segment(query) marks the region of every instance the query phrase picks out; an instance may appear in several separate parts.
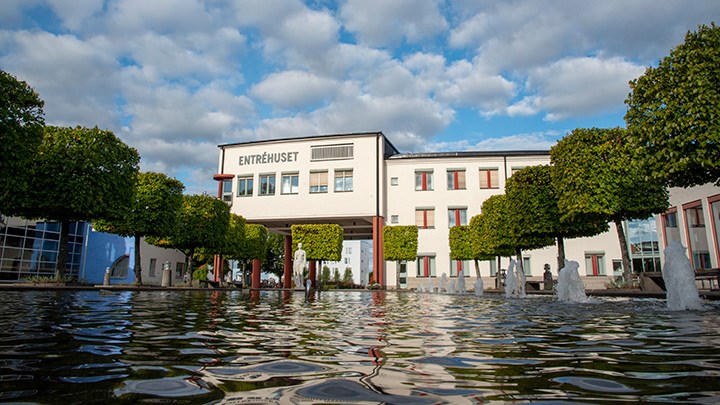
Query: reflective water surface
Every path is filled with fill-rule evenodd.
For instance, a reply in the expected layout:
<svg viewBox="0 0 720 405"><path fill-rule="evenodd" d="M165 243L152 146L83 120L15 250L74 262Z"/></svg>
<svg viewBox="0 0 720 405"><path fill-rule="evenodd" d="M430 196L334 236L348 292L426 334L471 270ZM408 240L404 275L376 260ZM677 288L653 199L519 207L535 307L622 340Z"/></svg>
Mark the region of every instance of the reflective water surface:
<svg viewBox="0 0 720 405"><path fill-rule="evenodd" d="M518 299L383 292L329 292L306 299L303 293L267 291L254 296L236 291L180 292L29 291L0 293L0 401L34 403L339 403L421 403L537 402L614 403L619 402L720 403L720 305L708 303L705 311L670 312L662 300L602 299L580 304L560 303L547 296Z"/></svg>

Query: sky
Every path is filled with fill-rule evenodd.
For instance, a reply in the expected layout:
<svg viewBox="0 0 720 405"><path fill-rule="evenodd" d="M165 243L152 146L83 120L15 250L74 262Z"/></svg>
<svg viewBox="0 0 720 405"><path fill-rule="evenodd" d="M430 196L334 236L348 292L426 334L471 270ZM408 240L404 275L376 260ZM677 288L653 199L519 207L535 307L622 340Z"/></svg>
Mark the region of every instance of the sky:
<svg viewBox="0 0 720 405"><path fill-rule="evenodd" d="M31 85L45 102L45 120L47 125L99 127L110 130L141 154L141 171L158 171L177 178L186 185L185 194L217 193L212 175L218 172L219 144L326 134L382 131L401 152L547 149L575 128L623 126L629 83L683 42L685 34L720 17L720 0L500 0L343 0L0 0L0 68Z"/></svg>

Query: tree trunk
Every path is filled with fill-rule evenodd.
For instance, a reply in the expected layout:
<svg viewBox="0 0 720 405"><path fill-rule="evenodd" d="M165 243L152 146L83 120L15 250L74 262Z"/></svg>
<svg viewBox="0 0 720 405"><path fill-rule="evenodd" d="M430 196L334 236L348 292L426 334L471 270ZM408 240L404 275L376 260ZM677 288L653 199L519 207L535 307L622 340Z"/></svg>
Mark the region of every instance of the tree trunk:
<svg viewBox="0 0 720 405"><path fill-rule="evenodd" d="M476 278L480 278L481 276L479 268L479 261L478 259L474 259L474 263L476 274Z"/></svg>
<svg viewBox="0 0 720 405"><path fill-rule="evenodd" d="M630 284L631 282L632 271L630 258L629 256L625 232L621 220L615 219L614 221L617 231L620 247L623 266L623 277L626 284Z"/></svg>
<svg viewBox="0 0 720 405"><path fill-rule="evenodd" d="M557 254L558 252L557 263L558 264L557 271L558 271L564 267L565 255L565 250L564 239L562 236L558 236L557 239Z"/></svg>
<svg viewBox="0 0 720 405"><path fill-rule="evenodd" d="M70 221L68 220L62 220L60 223L60 231L59 250L56 264L55 273L55 279L59 282L63 281L64 271L67 266L69 233Z"/></svg>
<svg viewBox="0 0 720 405"><path fill-rule="evenodd" d="M135 255L134 271L135 279L134 284L139 285L143 285L142 278L141 253L140 251L141 241L141 236L136 234L135 236L135 240L134 244L135 248Z"/></svg>
<svg viewBox="0 0 720 405"><path fill-rule="evenodd" d="M516 262L517 260L516 269L516 275L518 271L523 273L524 275L524 272L522 260L522 252L520 248L516 248Z"/></svg>
<svg viewBox="0 0 720 405"><path fill-rule="evenodd" d="M193 265L192 265L194 253L195 248L190 248L188 252L187 260L188 262L186 267L186 271L189 272L191 277L192 277L193 271Z"/></svg>

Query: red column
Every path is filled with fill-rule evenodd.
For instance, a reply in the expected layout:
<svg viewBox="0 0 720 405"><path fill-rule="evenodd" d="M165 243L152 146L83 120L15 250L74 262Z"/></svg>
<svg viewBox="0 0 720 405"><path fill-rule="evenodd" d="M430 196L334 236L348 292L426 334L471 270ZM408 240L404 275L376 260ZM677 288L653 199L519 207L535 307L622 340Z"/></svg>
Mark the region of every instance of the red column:
<svg viewBox="0 0 720 405"><path fill-rule="evenodd" d="M222 257L219 255L215 255L213 258L213 272L212 274L208 274L208 279L211 281L219 281L221 277L223 264Z"/></svg>
<svg viewBox="0 0 720 405"><path fill-rule="evenodd" d="M283 287L287 289L292 288L293 262L292 261L292 235L285 235L284 240L284 258Z"/></svg>
<svg viewBox="0 0 720 405"><path fill-rule="evenodd" d="M261 276L260 278L261 270L261 261L258 259L253 259L252 262L252 271L251 284L251 288L255 289L259 289L260 287L260 282Z"/></svg>
<svg viewBox="0 0 720 405"><path fill-rule="evenodd" d="M383 242L382 231L384 220L383 216L375 216L373 219L373 273L376 283L380 284L382 287L386 287L385 276L385 270L384 266L385 262L383 256Z"/></svg>
<svg viewBox="0 0 720 405"><path fill-rule="evenodd" d="M309 262L309 267L308 278L311 280L311 284L313 288L317 288L316 281L316 274L317 262L313 260Z"/></svg>

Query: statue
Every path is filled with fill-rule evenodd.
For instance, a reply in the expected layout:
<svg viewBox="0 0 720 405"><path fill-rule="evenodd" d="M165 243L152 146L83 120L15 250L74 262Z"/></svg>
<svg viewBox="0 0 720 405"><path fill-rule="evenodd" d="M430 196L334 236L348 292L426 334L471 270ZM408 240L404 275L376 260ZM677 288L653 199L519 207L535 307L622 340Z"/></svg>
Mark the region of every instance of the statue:
<svg viewBox="0 0 720 405"><path fill-rule="evenodd" d="M544 290L552 291L553 289L553 277L550 269L550 265L545 263L544 267L543 280Z"/></svg>
<svg viewBox="0 0 720 405"><path fill-rule="evenodd" d="M293 280L296 288L303 289L303 272L307 261L306 256L306 252L302 248L302 243L298 243L298 248L295 253L293 263Z"/></svg>

